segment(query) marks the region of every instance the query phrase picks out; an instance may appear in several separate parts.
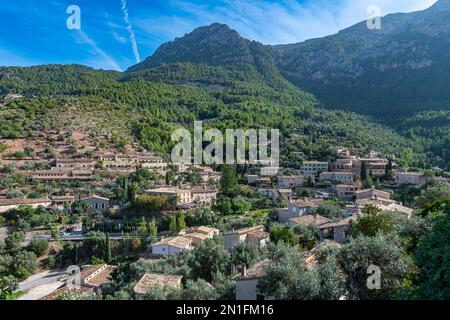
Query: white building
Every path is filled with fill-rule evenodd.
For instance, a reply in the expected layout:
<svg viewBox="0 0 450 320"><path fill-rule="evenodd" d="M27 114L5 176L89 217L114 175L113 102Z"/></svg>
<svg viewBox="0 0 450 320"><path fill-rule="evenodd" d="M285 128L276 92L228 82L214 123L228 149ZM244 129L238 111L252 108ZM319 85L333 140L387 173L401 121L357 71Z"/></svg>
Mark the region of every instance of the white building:
<svg viewBox="0 0 450 320"><path fill-rule="evenodd" d="M35 209L41 206L45 208L47 208L51 206L52 202L52 200L46 199L0 199L0 213L3 213L8 211L12 209L16 209L21 206L30 206Z"/></svg>
<svg viewBox="0 0 450 320"><path fill-rule="evenodd" d="M157 255L168 256L175 255L179 254L182 250L187 250L192 249L193 245L192 244L193 240L183 236L172 237L163 239L156 243L152 244L152 253Z"/></svg>
<svg viewBox="0 0 450 320"><path fill-rule="evenodd" d="M92 210L96 211L105 212L109 210L110 206L110 199L98 196L99 195L94 195L81 199L82 202L87 203L89 204L92 209Z"/></svg>
<svg viewBox="0 0 450 320"><path fill-rule="evenodd" d="M339 199L344 201L353 200L356 195L356 190L357 192L358 188L356 185L352 184L338 184L340 185L336 185L336 193Z"/></svg>
<svg viewBox="0 0 450 320"><path fill-rule="evenodd" d="M312 176L314 177L318 177L320 173L324 172L328 172L329 166L328 162L310 161L306 161L308 162L303 162L301 169L301 174L302 172L303 176L308 177Z"/></svg>
<svg viewBox="0 0 450 320"><path fill-rule="evenodd" d="M278 187L284 189L292 188L302 186L304 183L304 177L300 175L296 176L278 176L277 180L278 182Z"/></svg>
<svg viewBox="0 0 450 320"><path fill-rule="evenodd" d="M419 172L396 172L395 175L395 181L398 186L405 185L409 185L419 187L424 186L427 182L427 178L423 173Z"/></svg>
<svg viewBox="0 0 450 320"><path fill-rule="evenodd" d="M241 271L241 275L236 278L236 300L273 300L269 297L265 297L257 288L258 282L265 274L267 269L271 262L268 258L257 263L253 266L247 270L244 266Z"/></svg>
<svg viewBox="0 0 450 320"><path fill-rule="evenodd" d="M319 176L319 180L322 181L326 181L339 182L345 184L349 184L353 183L354 179L353 177L353 173L349 172L321 172Z"/></svg>
<svg viewBox="0 0 450 320"><path fill-rule="evenodd" d="M264 226L260 225L261 226L250 227L241 229L224 234L224 246L226 250L230 250L240 242L246 241L244 242L252 243L259 247L264 247L269 240L269 234L264 231Z"/></svg>

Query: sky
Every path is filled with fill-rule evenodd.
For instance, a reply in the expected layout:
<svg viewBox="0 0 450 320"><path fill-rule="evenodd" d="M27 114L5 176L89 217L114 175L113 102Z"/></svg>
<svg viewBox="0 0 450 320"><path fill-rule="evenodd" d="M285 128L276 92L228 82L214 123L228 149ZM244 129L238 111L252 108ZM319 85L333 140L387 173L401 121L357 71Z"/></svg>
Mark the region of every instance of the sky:
<svg viewBox="0 0 450 320"><path fill-rule="evenodd" d="M151 55L160 45L177 37L181 37L198 27L218 22L227 24L246 38L259 41L265 44L282 44L300 42L308 39L330 35L361 21L368 19L374 12L367 12L371 5L379 6L381 15L392 13L418 11L430 7L437 0L251 0L89 0L0 0L0 66L27 66L43 64L82 64L98 69L115 70L122 71Z"/></svg>

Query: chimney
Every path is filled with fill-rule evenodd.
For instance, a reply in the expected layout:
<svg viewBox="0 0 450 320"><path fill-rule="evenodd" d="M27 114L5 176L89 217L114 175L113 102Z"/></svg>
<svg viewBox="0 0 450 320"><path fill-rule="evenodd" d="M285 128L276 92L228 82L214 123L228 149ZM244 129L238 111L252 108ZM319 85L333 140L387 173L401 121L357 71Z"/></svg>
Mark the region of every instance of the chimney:
<svg viewBox="0 0 450 320"><path fill-rule="evenodd" d="M241 265L241 275L242 277L246 277L247 273L247 271L246 264L242 262Z"/></svg>

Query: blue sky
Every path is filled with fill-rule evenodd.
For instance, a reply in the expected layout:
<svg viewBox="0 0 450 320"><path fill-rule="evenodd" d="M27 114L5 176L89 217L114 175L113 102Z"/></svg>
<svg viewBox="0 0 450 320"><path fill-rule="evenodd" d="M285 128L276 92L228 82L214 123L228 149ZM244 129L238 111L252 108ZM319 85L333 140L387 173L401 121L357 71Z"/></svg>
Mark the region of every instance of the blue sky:
<svg viewBox="0 0 450 320"><path fill-rule="evenodd" d="M253 1L243 0L81 0L0 0L0 66L11 65L26 66L53 63L63 64L70 63L84 64L95 68L123 70L152 54L159 45L190 32L196 27L217 22L226 23L239 32L242 36L268 44L278 44L298 42L335 33L340 30L368 18L367 8L371 5L379 6L383 15L395 12L410 12L424 9L432 5L436 0L260 0ZM66 20L70 15L65 12L70 5L78 5L81 11L81 30L69 30L66 25Z"/></svg>

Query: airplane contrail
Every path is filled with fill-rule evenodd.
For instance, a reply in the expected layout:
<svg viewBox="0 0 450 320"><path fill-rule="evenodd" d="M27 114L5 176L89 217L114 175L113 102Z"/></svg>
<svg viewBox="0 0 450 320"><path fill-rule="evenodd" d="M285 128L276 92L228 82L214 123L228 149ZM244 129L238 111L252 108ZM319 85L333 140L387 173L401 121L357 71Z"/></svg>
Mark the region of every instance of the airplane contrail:
<svg viewBox="0 0 450 320"><path fill-rule="evenodd" d="M127 8L127 4L126 0L121 0L122 7L121 8L124 15L124 19L126 26L127 29L130 35L130 39L132 44L133 53L136 61L137 63L141 62L135 34L133 28L130 23L129 20L129 13Z"/></svg>
<svg viewBox="0 0 450 320"><path fill-rule="evenodd" d="M79 29L78 31L81 37L84 42L91 46L92 49L106 61L107 61L110 66L116 71L120 71L121 69L117 62L112 58L104 51L100 48L98 46L89 36Z"/></svg>

